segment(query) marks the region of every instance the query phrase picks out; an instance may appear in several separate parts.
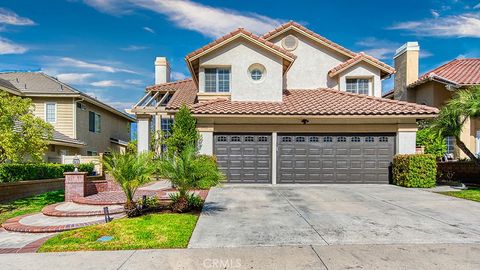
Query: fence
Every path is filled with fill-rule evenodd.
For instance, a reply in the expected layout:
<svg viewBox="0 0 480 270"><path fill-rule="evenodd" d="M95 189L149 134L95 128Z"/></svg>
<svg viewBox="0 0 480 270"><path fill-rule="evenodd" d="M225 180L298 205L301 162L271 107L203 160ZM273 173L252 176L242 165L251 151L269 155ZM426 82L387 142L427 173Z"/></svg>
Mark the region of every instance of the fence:
<svg viewBox="0 0 480 270"><path fill-rule="evenodd" d="M101 175L103 174L102 155L98 155L100 156L78 156L80 160L81 163L90 163L90 162L94 164L94 169L95 175ZM77 156L71 156L63 155L61 159L61 163L64 164L73 164L73 159Z"/></svg>

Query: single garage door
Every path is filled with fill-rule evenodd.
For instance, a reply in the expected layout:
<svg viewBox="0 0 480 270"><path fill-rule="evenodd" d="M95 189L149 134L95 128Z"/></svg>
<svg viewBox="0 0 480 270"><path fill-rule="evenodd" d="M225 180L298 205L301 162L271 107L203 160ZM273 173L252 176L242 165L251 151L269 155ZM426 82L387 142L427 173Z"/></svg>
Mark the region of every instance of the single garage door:
<svg viewBox="0 0 480 270"><path fill-rule="evenodd" d="M389 183L389 168L395 152L395 135L374 135L370 134L356 135L318 135L314 134L300 135L280 134L278 138L277 165L277 183Z"/></svg>
<svg viewBox="0 0 480 270"><path fill-rule="evenodd" d="M228 183L271 183L271 160L272 146L271 135L267 134L214 134L214 154L216 155L219 167L226 175Z"/></svg>

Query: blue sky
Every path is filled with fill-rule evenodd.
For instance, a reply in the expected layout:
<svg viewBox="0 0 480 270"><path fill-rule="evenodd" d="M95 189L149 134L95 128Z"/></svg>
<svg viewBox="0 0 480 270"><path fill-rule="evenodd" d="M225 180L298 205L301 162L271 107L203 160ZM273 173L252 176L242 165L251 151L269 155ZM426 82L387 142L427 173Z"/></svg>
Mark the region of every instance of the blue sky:
<svg viewBox="0 0 480 270"><path fill-rule="evenodd" d="M363 1L328 1L232 0L228 1L148 0L0 0L0 70L41 70L62 80L120 109L131 107L142 95L145 86L153 84L153 61L156 56L166 56L171 63L174 79L182 79L189 75L184 62L185 55L237 27L244 27L253 32L261 34L286 21L295 20L316 32L354 51L364 51L390 64L395 49L407 41L419 41L421 48L420 71L424 72L452 59L460 57L480 57L480 1L445 0ZM391 80L384 82L384 90L389 90L393 85Z"/></svg>

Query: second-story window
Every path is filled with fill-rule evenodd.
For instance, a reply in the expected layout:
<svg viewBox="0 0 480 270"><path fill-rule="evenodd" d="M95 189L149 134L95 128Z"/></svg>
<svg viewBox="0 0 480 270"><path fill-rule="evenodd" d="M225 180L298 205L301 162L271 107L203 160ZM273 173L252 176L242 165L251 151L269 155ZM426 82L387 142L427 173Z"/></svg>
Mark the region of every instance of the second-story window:
<svg viewBox="0 0 480 270"><path fill-rule="evenodd" d="M56 123L56 103L52 102L47 102L49 103L45 103L45 121L48 123Z"/></svg>
<svg viewBox="0 0 480 270"><path fill-rule="evenodd" d="M101 118L100 114L90 111L89 112L89 131L91 132L100 133L101 131Z"/></svg>
<svg viewBox="0 0 480 270"><path fill-rule="evenodd" d="M231 91L230 90L230 69L228 68L206 68L205 71L205 92L222 92L222 93Z"/></svg>
<svg viewBox="0 0 480 270"><path fill-rule="evenodd" d="M369 94L369 84L370 80L369 79L351 78L350 79L346 79L346 91L351 93L367 95Z"/></svg>

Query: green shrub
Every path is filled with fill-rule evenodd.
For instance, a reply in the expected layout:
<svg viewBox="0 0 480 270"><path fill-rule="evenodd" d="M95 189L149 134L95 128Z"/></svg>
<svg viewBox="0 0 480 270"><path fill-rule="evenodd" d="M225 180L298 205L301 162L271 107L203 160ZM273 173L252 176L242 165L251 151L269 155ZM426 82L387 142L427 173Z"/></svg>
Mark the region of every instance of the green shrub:
<svg viewBox="0 0 480 270"><path fill-rule="evenodd" d="M69 172L74 171L74 166L71 164L38 163L37 163L33 163L29 164L0 164L0 183L21 181L28 180L53 179L54 178L63 178L64 172ZM79 165L79 171L87 172L89 176L93 174L94 167L94 163L85 163Z"/></svg>
<svg viewBox="0 0 480 270"><path fill-rule="evenodd" d="M423 146L425 150L425 154L430 154L434 155L438 160L446 153L447 149L446 140L437 133L427 126L423 128L418 130L417 135L416 142L417 146Z"/></svg>
<svg viewBox="0 0 480 270"><path fill-rule="evenodd" d="M435 156L430 154L412 154L410 155L397 155L394 157L392 169L393 179L393 184L400 186L406 187L425 188L434 187L436 183L436 173L437 169Z"/></svg>

